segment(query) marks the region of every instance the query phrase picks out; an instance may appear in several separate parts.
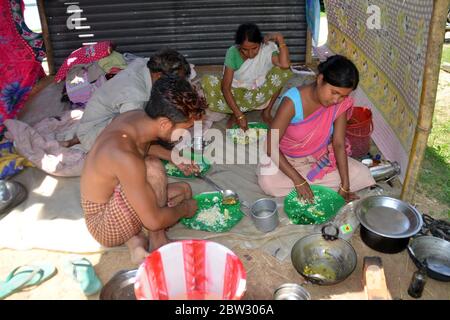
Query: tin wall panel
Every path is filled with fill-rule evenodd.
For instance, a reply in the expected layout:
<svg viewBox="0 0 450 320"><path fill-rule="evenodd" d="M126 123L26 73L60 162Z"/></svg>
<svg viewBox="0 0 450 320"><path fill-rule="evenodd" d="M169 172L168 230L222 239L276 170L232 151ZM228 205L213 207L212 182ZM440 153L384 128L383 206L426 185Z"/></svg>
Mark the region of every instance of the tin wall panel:
<svg viewBox="0 0 450 320"><path fill-rule="evenodd" d="M44 0L43 4L48 26L48 31L53 51L53 59L56 70L71 52L86 43L112 39L117 45L116 51L129 52L142 56L149 56L162 47L168 46L180 51L188 58L189 62L199 65L222 65L228 47L233 44L234 33L238 25L245 22L253 22L258 24L263 32L282 32L289 47L292 61L300 62L305 60L306 44L306 30L305 1L283 0L276 1L270 0L241 1L235 0L201 0L153 1L85 0L73 1L61 0ZM77 12L68 12L68 7L78 6Z"/></svg>

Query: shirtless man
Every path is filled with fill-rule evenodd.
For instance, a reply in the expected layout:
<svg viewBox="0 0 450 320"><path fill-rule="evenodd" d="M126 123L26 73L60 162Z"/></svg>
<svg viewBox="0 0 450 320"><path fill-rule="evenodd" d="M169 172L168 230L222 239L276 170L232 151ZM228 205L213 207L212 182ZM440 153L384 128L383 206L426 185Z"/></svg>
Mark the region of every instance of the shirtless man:
<svg viewBox="0 0 450 320"><path fill-rule="evenodd" d="M102 131L86 158L81 178L81 204L84 212L88 230L99 243L108 247L120 246L125 243L129 248L132 261L137 264L141 263L148 254L168 242L164 229L176 224L182 217L192 217L197 209L196 201L192 199L191 187L186 183L168 183L164 167L159 159L147 153L150 143L159 140L170 142L177 141L182 135L179 129L187 129L193 126L194 121L203 118L206 103L197 94L193 87L186 81L175 75L168 75L160 78L154 85L149 102L144 110L129 111L118 116ZM143 227L148 230L148 240L143 233Z"/></svg>

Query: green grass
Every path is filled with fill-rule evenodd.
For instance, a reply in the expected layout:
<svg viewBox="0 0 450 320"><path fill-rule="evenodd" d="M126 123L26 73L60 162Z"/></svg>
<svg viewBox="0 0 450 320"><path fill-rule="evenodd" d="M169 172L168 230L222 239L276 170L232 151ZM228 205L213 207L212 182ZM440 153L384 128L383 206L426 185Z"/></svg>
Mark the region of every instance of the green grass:
<svg viewBox="0 0 450 320"><path fill-rule="evenodd" d="M450 63L450 44L444 44L442 55L442 58L441 63Z"/></svg>
<svg viewBox="0 0 450 320"><path fill-rule="evenodd" d="M450 113L448 100L450 96L449 91L450 89L445 81L440 79L438 88L437 97L433 119L433 127L429 137L421 170L418 183L418 188L420 192L426 196L437 200L450 208ZM450 45L444 45L442 56L442 62L450 63Z"/></svg>
<svg viewBox="0 0 450 320"><path fill-rule="evenodd" d="M448 162L439 152L439 148L432 147L428 146L426 150L423 164L421 170L419 180L419 187L422 193L437 200L445 205L450 206L450 166Z"/></svg>

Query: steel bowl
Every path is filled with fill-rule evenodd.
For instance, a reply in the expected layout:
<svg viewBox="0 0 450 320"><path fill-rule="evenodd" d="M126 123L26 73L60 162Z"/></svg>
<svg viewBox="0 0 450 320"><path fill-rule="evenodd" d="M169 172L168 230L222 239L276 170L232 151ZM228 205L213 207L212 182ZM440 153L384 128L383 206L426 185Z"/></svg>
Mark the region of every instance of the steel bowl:
<svg viewBox="0 0 450 320"><path fill-rule="evenodd" d="M8 213L17 206L27 199L28 193L26 188L20 183L16 181L6 181L0 180L0 216L4 214Z"/></svg>
<svg viewBox="0 0 450 320"><path fill-rule="evenodd" d="M443 239L431 236L420 236L412 239L408 247L408 251L410 256L418 268L426 268L428 276L436 280L443 281L450 281L450 242Z"/></svg>
<svg viewBox="0 0 450 320"><path fill-rule="evenodd" d="M346 241L340 238L333 238L336 240L327 240L323 234L313 234L304 237L298 240L293 247L291 253L291 261L296 270L304 277L313 283L321 285L330 285L338 283L345 279L355 270L357 262L357 255L353 247Z"/></svg>
<svg viewBox="0 0 450 320"><path fill-rule="evenodd" d="M361 200L357 204L355 210L361 225L360 231L361 237L365 244L375 250L386 253L397 253L407 248L410 237L414 236L421 230L423 223L422 217L419 211L407 203L392 197L382 196L372 196Z"/></svg>
<svg viewBox="0 0 450 320"><path fill-rule="evenodd" d="M132 270L122 270L116 273L105 285L102 289L100 295L100 300L136 300L134 285L137 272L137 268Z"/></svg>

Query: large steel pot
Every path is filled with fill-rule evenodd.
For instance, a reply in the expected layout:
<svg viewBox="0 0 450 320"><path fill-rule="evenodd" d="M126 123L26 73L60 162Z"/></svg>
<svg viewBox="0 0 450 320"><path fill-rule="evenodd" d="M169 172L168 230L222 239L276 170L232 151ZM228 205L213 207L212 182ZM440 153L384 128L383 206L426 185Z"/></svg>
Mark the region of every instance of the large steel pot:
<svg viewBox="0 0 450 320"><path fill-rule="evenodd" d="M361 224L360 233L362 239L365 244L374 250L385 253L396 253L400 252L406 248L411 237L415 235L421 230L423 223L422 217L418 210L407 203L395 198L384 196L372 196L361 200L357 204L355 210L358 218Z"/></svg>

